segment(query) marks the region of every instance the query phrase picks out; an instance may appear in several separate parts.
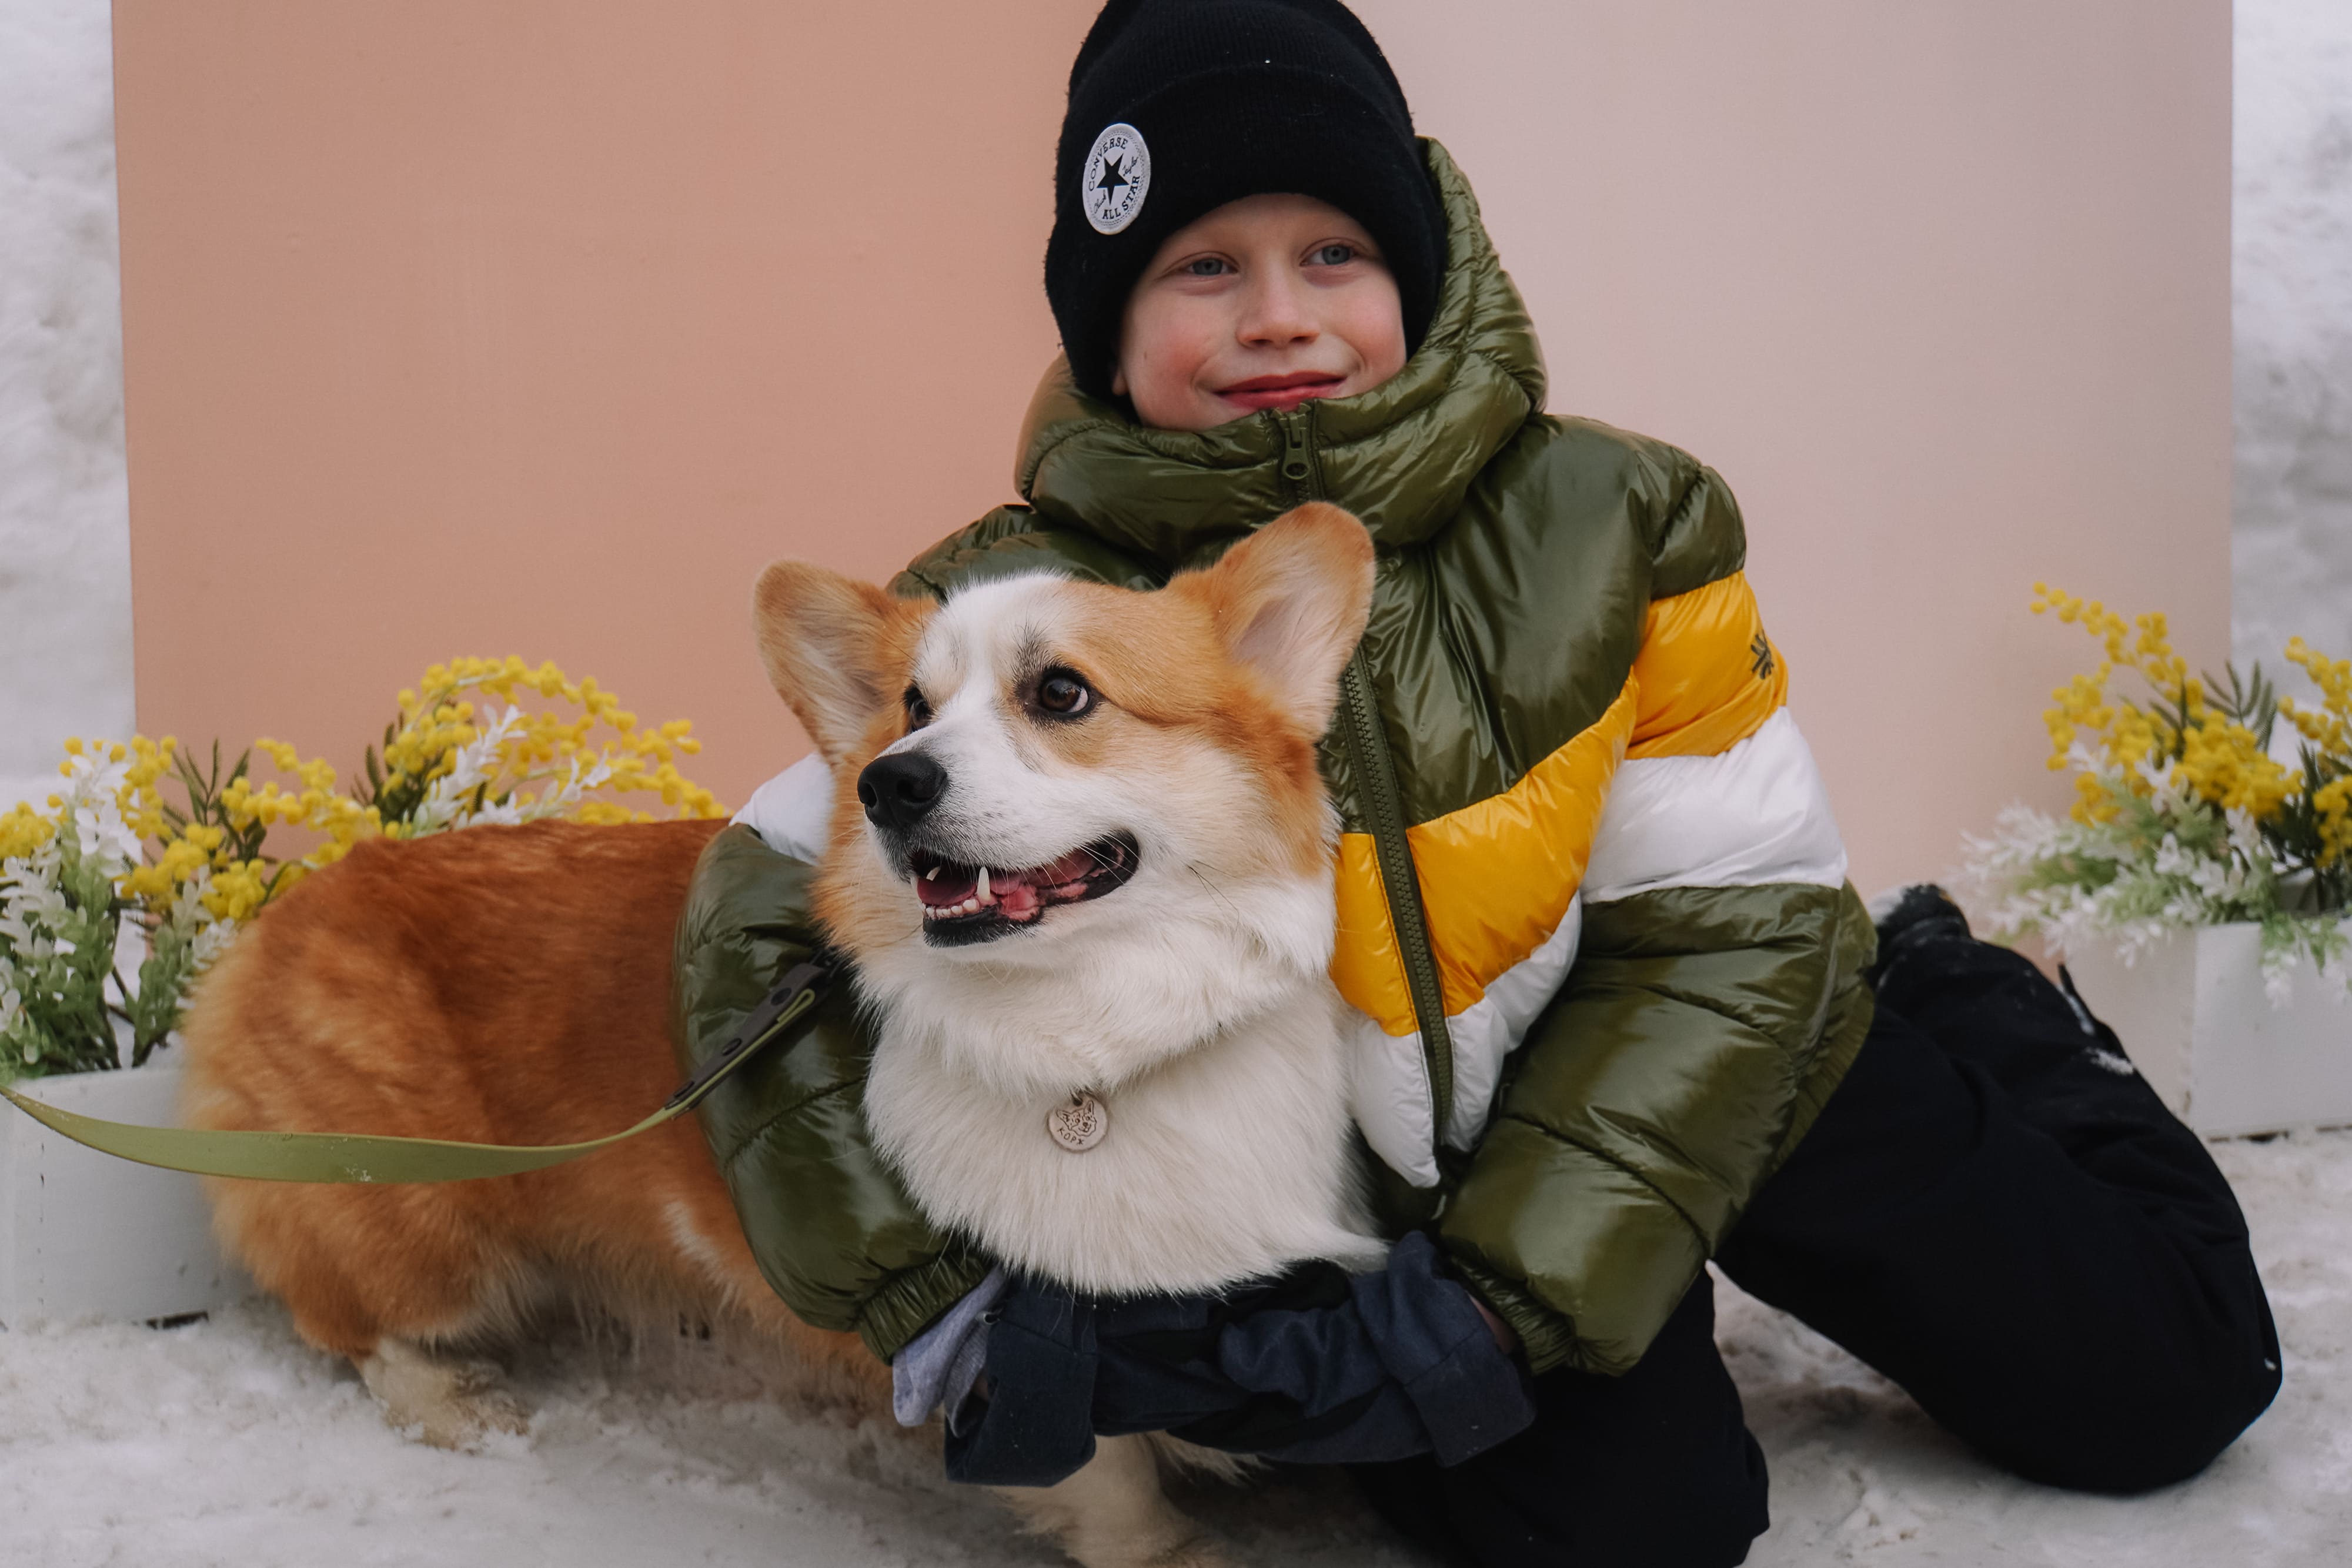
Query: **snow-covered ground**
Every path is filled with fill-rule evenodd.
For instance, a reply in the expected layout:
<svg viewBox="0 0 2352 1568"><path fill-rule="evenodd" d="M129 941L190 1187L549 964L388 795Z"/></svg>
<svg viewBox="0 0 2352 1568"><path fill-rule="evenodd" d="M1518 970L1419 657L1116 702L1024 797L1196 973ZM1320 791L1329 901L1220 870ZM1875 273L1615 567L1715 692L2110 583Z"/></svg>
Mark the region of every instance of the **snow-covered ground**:
<svg viewBox="0 0 2352 1568"><path fill-rule="evenodd" d="M536 1414L530 1433L469 1456L431 1450L390 1432L352 1375L297 1343L274 1307L258 1302L177 1330L113 1325L0 1333L0 1477L6 1478L0 1562L42 1568L427 1564L615 1568L653 1563L812 1568L843 1565L1050 1564L1062 1560L1043 1543L1019 1539L990 1500L940 1479L933 1438L781 1396L782 1380L704 1343L636 1352L583 1339L534 1356L518 1374ZM1859 1561L1874 1564L2119 1564L2244 1568L2352 1562L2352 1132L2216 1147L2247 1207L2287 1353L2287 1385L2276 1406L2202 1478L2153 1496L2127 1501L2057 1493L2006 1479L1937 1431L1895 1390L1806 1330L1722 1285L1721 1338L1772 1468L1772 1528L1749 1560L1769 1568ZM1332 1477L1316 1474L1192 1500L1234 1542L1244 1563L1317 1568L1416 1564Z"/></svg>

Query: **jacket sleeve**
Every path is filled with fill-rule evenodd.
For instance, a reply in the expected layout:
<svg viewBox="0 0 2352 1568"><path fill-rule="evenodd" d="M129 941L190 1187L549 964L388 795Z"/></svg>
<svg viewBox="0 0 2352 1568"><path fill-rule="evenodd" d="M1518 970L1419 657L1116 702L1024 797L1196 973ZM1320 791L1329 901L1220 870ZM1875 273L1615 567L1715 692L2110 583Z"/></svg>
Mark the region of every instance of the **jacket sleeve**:
<svg viewBox="0 0 2352 1568"><path fill-rule="evenodd" d="M1845 879L1846 860L1818 771L1786 706L1787 673L1742 573L1737 511L1700 504L1721 481L1701 469L1684 506L1669 509L1640 651L1630 677L1637 717L1594 837L1580 891L1584 924L1568 976L1508 1064L1495 1115L1445 1212L1441 1233L1459 1269L1520 1335L1533 1365L1618 1374L1634 1365L1761 1184L1794 1147L1859 1047L1871 1018L1871 997L1860 977L1875 940L1867 915Z"/></svg>
<svg viewBox="0 0 2352 1568"><path fill-rule="evenodd" d="M870 1144L861 1097L871 1048L849 985L837 979L787 1037L727 1079L697 1112L762 1274L794 1313L816 1328L855 1332L885 1361L984 1277L984 1260L929 1225ZM735 824L713 838L698 865L677 936L673 1030L682 1066L690 1069L723 1041L787 968L811 956L818 944L809 900L814 867L770 848L751 828Z"/></svg>
<svg viewBox="0 0 2352 1568"><path fill-rule="evenodd" d="M1581 953L1562 992L1535 1024L1496 1116L1447 1211L1443 1234L1461 1270L1520 1336L1533 1367L1623 1373L1639 1360L1758 1187L1795 1145L1860 1044L1870 1019L1869 994L1853 977L1869 958L1872 927L1852 889L1782 884L1734 888L1667 888L1589 907Z"/></svg>

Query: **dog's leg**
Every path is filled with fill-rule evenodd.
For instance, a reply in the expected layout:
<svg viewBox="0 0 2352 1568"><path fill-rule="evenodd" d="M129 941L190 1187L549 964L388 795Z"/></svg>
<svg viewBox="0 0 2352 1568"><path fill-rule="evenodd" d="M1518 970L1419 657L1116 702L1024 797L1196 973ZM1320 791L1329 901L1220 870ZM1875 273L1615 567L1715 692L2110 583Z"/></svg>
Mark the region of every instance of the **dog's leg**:
<svg viewBox="0 0 2352 1568"><path fill-rule="evenodd" d="M1051 1536L1084 1568L1226 1568L1229 1559L1205 1539L1202 1527L1173 1506L1165 1497L1150 1438L1142 1437L1109 1437L1099 1439L1095 1458L1075 1474L1054 1486L1042 1489L999 1489L999 1494L1033 1531Z"/></svg>
<svg viewBox="0 0 2352 1568"><path fill-rule="evenodd" d="M522 1433L528 1419L501 1383L499 1371L493 1364L439 1356L411 1341L386 1336L367 1356L352 1358L366 1385L383 1405L388 1423L401 1429L419 1429L423 1440L431 1446L457 1449L475 1448L490 1431Z"/></svg>

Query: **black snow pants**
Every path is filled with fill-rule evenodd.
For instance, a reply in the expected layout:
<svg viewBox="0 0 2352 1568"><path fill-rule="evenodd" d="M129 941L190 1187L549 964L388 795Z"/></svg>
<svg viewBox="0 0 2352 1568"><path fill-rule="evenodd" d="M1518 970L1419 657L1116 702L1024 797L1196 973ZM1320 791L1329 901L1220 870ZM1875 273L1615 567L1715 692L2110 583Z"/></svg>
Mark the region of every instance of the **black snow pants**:
<svg viewBox="0 0 2352 1568"><path fill-rule="evenodd" d="M1799 1318L1901 1385L1939 1423L2015 1475L2053 1486L2110 1493L2139 1492L2195 1475L2267 1407L2280 1385L2280 1349L2237 1202L2203 1145L2126 1067L2116 1039L2018 954L1965 938L1925 944L1881 977L1878 1019L1853 1066L1788 1164L1760 1191L1716 1261L1743 1289ZM1518 1436L1450 1470L1424 1459L1356 1468L1369 1495L1393 1522L1453 1563L1489 1567L1717 1568L1740 1563L1768 1522L1766 1466L1714 1343L1711 1281L1703 1275L1639 1364L1621 1378L1559 1372L1537 1379L1538 1421Z"/></svg>

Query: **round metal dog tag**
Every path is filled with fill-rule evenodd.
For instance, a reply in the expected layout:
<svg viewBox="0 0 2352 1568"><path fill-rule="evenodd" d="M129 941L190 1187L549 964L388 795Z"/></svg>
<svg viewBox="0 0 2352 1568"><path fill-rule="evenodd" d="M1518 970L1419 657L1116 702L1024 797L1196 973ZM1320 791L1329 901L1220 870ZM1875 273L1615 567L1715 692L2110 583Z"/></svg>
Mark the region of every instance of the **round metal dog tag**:
<svg viewBox="0 0 2352 1568"><path fill-rule="evenodd" d="M1048 1133L1056 1144L1070 1153L1083 1153L1097 1145L1108 1133L1108 1108L1091 1092L1080 1092L1074 1093L1068 1103L1050 1110L1047 1119Z"/></svg>

